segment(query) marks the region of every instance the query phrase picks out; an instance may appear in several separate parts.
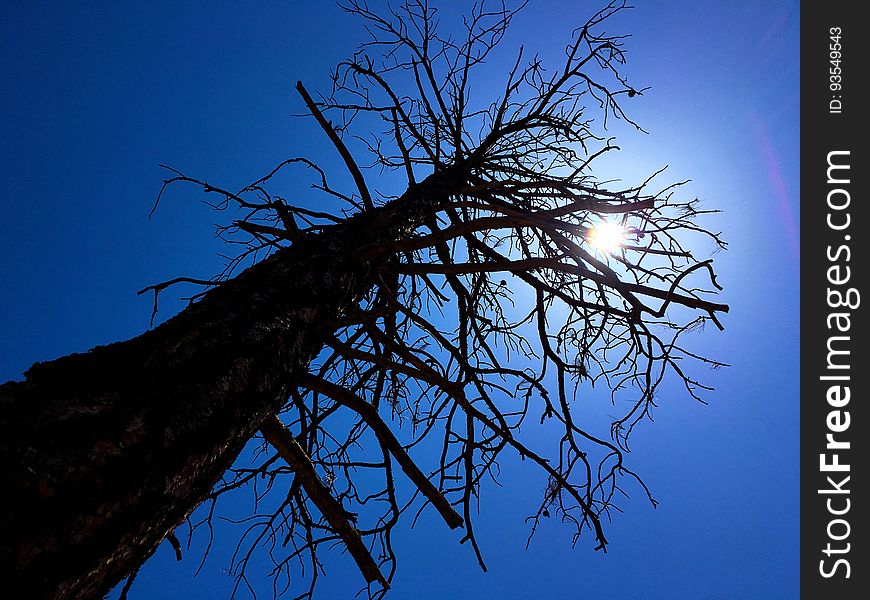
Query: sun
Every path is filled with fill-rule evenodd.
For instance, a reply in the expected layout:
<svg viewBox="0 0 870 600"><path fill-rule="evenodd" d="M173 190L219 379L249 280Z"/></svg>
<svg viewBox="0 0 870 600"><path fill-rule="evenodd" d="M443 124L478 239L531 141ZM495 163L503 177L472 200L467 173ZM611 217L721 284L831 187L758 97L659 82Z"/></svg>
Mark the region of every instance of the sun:
<svg viewBox="0 0 870 600"><path fill-rule="evenodd" d="M587 239L592 246L604 253L611 254L617 251L625 241L626 231L622 224L615 222L607 221L603 221L590 228Z"/></svg>

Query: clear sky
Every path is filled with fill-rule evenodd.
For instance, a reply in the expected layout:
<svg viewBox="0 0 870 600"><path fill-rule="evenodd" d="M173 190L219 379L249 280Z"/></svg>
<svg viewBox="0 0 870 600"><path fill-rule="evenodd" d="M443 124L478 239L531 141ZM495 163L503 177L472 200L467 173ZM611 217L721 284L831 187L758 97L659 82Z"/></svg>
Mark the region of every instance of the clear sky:
<svg viewBox="0 0 870 600"><path fill-rule="evenodd" d="M623 154L608 165L630 184L668 163L670 179L693 179L684 191L725 212L709 224L725 233L731 249L714 257L731 311L724 333L706 332L692 346L733 365L705 377L718 388L704 406L675 391L635 435L631 459L661 504L655 511L637 497L608 527L609 553L594 553L587 535L572 551L569 531L553 522L542 529L526 551L524 517L534 510L542 489L519 464L503 477L503 487L485 489L477 532L490 572L482 575L469 549L429 518L398 536L399 569L390 598L557 598L673 599L796 598L798 594L798 223L799 105L798 2L778 0L700 2L661 0L643 3L608 26L608 31L631 33L628 71L634 84L654 87L626 108L651 134L620 137ZM151 301L135 296L137 288L178 275L206 277L221 270L212 225L222 217L202 205L194 192L171 194L152 220L146 218L163 176L159 162L234 187L256 178L287 155L332 156L317 127L292 115L303 109L291 86L299 78L312 90L329 88L328 71L363 39L357 22L326 2L106 3L5 3L0 16L0 162L3 178L0 242L0 380L15 378L32 363L141 333L148 325ZM195 580L196 556L175 564L171 549L162 547L132 590L131 598L227 598L232 581L222 573L221 547ZM595 2L532 0L506 41L555 57L570 34L597 6ZM350 559L336 555L322 581L321 598L351 598L362 581ZM179 308L167 292L161 317Z"/></svg>

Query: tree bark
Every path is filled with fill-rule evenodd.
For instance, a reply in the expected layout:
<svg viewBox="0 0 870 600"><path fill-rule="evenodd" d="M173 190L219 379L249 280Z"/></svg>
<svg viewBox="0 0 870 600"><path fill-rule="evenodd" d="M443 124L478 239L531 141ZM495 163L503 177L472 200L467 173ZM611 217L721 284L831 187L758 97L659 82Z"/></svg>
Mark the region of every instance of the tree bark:
<svg viewBox="0 0 870 600"><path fill-rule="evenodd" d="M100 598L152 554L161 541L202 501L260 425L283 404L298 375L304 373L340 317L374 285L376 272L389 257L356 251L364 246L402 239L423 222L434 205L445 201L464 184L456 168L434 174L388 205L357 215L316 235L308 235L222 285L166 323L138 337L32 366L23 381L0 385L0 511L0 592L0 596L62 600Z"/></svg>

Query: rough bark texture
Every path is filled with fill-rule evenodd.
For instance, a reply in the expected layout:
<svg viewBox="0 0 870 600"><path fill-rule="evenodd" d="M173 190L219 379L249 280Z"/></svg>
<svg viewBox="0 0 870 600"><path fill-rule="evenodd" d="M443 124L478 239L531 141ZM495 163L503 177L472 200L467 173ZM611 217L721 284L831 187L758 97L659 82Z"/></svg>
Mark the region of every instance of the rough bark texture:
<svg viewBox="0 0 870 600"><path fill-rule="evenodd" d="M322 347L323 336L333 330L336 319L372 286L381 257L356 252L360 247L401 238L423 221L431 204L444 201L462 182L455 169L430 176L391 204L355 217L320 234L308 236L249 269L163 325L136 338L32 366L24 381L0 385L0 459L4 471L0 496L0 590L0 597L68 599L100 598L138 566L208 493L262 422L284 402L297 374L303 372Z"/></svg>

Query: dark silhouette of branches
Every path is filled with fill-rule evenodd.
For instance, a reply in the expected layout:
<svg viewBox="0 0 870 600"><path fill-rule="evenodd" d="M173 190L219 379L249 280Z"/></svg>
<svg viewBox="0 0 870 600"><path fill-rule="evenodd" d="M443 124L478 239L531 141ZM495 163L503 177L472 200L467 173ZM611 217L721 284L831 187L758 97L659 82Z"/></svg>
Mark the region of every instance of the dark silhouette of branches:
<svg viewBox="0 0 870 600"><path fill-rule="evenodd" d="M653 177L637 186L613 190L590 175L593 160L618 148L603 134L609 119L620 119L639 129L620 104L642 93L622 76L625 36L603 34L603 23L628 6L613 1L575 31L561 66L552 72L519 50L499 96L483 106L472 91L476 70L497 47L518 10L501 3L477 2L463 21L462 36L442 36L436 10L423 1L407 1L381 15L364 2L350 1L341 6L364 20L372 39L334 71L332 93L315 102L300 81L295 88L340 155L357 187L348 196L329 187L323 172L307 160L286 161L316 169L321 179L315 188L346 201L351 211L388 211L395 200L373 198L360 167L341 138L378 122L381 128L362 140L378 168L405 173L410 188L448 172L462 182L410 223L400 239L374 242L358 249L359 256L384 258L375 284L356 308L336 320L336 329L309 375L302 377L282 416L301 456L323 475L341 506L354 507L374 525L357 529L336 518L335 500L312 492L300 470L292 468L302 483L269 520L269 526L295 549L275 564L276 573L306 552L316 572L318 545L340 536L368 582L387 582L360 553L358 539L367 539L389 579L395 568L390 531L411 504L401 505L396 496L396 464L427 504L433 504L450 528L462 526L482 568L486 567L472 527L482 481L493 475L503 450L538 464L546 484L539 510L530 517L532 532L542 516L553 513L580 533L588 528L602 551L608 544L601 518L609 514L626 481L640 486L655 505L648 488L625 463L630 432L654 407L657 389L670 370L694 399L708 387L692 378L684 366L687 358L717 367L722 364L682 348L683 335L710 322L722 329L718 314L729 308L712 297L720 289L710 260L697 260L687 243L699 234L724 249L720 236L703 228L698 219L710 211L676 197L680 183L653 189ZM246 252L290 244L301 235L312 235L347 216L316 214L288 205L265 189L268 176L234 195L204 184L204 188L251 212L232 227L250 236ZM624 391L635 396L628 411L612 420L609 436L588 430L572 410L578 384L605 384L615 398ZM528 446L520 428L529 415L559 423L562 432L553 452ZM590 239L596 226L607 221L620 224L626 237L613 253L596 251ZM439 438L439 462L418 466L408 452ZM324 424L327 418L341 412L352 414L353 425L341 436ZM268 458L257 468L238 473L225 490L272 471ZM393 434L391 422L411 427L404 444ZM383 482L377 491L364 493L359 482L371 483L376 472ZM603 122L599 131L591 114L596 108ZM324 520L314 521L310 505L316 506ZM265 439L275 447L274 435L264 430Z"/></svg>
<svg viewBox="0 0 870 600"><path fill-rule="evenodd" d="M550 69L520 48L496 94L474 88L477 75L523 5L476 1L457 32L442 33L436 10L423 0L407 0L380 13L361 0L345 0L341 8L361 18L371 37L352 58L337 65L329 93L315 100L300 81L295 88L340 157L355 185L352 192L338 191L312 159L293 158L236 192L173 171L163 186L189 182L201 186L216 208L241 210L241 215L218 234L242 249L219 276L208 280L180 278L143 289L156 295L170 285L182 282L206 285L194 307L232 284L233 272L246 261L273 255L275 264L320 242L353 260L362 291L319 325L319 355L285 370L293 375L282 405L254 424L264 444L249 464L236 464L204 498L205 508L190 530L211 529L219 499L236 489L253 487L257 502L232 559L237 589L254 589L247 577L251 557L259 550L273 561L274 593L312 598L321 569L321 546L346 548L376 599L386 593L397 565L391 537L396 524L431 505L450 529L460 528L483 570L487 569L473 524L485 480L497 478L500 460L511 454L538 467L542 498L529 520L532 534L542 518L554 515L579 535L588 532L596 550L607 550L605 524L628 487L640 488L655 505L649 489L626 463L631 431L651 412L664 378L674 376L694 399L709 387L694 378L689 363L722 366L683 347L685 335L711 322L720 329L727 306L714 299L720 288L711 261L697 258L693 251L703 237L724 250L725 242L700 222L709 211L679 197L681 183L655 187L654 178L620 189L596 180L591 171L596 158L619 149L607 135L607 124L617 119L637 128L622 103L643 93L623 77L625 36L605 33L604 24L629 6L612 1L574 31L561 64ZM336 212L298 207L274 191L273 180L282 168L308 168L316 177L313 189L345 204ZM377 194L370 180L375 169L398 172L407 179L407 190L396 199ZM630 405L601 432L578 412L603 401L615 407ZM522 432L530 420L559 433L548 448L527 439ZM596 247L596 234L608 226L623 233L613 248ZM323 264L326 279L348 277L342 267ZM285 338L292 344L295 323L269 325L288 328ZM357 155L361 146L370 154L373 170Z"/></svg>

